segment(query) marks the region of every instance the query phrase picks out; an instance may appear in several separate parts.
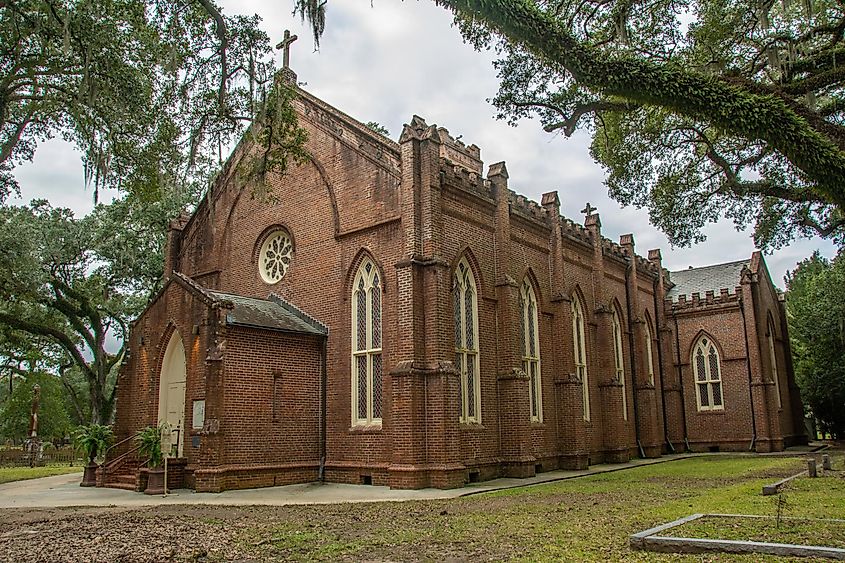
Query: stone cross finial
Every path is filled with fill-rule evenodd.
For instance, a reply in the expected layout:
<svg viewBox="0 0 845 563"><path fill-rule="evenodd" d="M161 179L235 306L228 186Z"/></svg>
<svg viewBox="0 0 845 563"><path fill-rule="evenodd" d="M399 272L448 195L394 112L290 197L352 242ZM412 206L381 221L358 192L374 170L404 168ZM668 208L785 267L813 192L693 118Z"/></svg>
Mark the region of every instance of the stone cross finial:
<svg viewBox="0 0 845 563"><path fill-rule="evenodd" d="M598 209L594 207L588 202L587 201L585 208L581 210L581 213L585 214L587 216L591 216L593 212L597 210Z"/></svg>
<svg viewBox="0 0 845 563"><path fill-rule="evenodd" d="M276 49L283 49L283 68L289 68L290 56L290 45L299 38L295 35L291 35L289 30L285 30L283 40L276 45Z"/></svg>

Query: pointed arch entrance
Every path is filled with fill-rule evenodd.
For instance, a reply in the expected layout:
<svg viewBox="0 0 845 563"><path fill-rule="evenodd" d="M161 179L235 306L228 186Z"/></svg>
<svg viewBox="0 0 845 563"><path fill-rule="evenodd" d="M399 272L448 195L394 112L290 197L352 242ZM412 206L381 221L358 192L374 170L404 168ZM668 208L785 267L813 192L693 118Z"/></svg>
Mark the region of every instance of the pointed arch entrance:
<svg viewBox="0 0 845 563"><path fill-rule="evenodd" d="M158 424L166 422L174 429L179 428L178 439L176 446L177 456L181 458L183 451L183 436L185 427L184 420L186 384L186 358L182 339L178 331L174 330L170 337L161 365L159 392ZM172 438L177 439L177 435L175 432Z"/></svg>

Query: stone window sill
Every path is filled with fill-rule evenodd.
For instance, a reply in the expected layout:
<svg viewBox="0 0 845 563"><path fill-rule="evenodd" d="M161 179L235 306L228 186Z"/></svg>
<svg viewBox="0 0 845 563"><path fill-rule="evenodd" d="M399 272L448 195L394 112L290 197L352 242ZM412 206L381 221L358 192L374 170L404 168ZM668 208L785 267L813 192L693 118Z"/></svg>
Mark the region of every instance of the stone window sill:
<svg viewBox="0 0 845 563"><path fill-rule="evenodd" d="M365 434L372 433L380 433L382 430L382 424L360 424L349 427L349 432L355 434L361 433Z"/></svg>

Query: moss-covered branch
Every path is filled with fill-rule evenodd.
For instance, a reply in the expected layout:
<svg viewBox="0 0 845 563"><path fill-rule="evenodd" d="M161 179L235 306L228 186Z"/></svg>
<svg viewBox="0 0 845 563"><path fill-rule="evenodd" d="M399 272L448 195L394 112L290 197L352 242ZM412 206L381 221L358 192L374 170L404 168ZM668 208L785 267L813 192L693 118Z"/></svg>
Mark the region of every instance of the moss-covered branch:
<svg viewBox="0 0 845 563"><path fill-rule="evenodd" d="M703 121L733 135L750 140L763 141L783 155L810 181L812 188L826 201L839 207L845 207L845 155L833 140L812 127L777 95L753 93L740 86L669 64L658 65L648 60L610 56L583 44L565 28L563 24L541 10L536 3L529 0L435 0L440 4L467 18L478 21L527 49L540 59L565 68L581 86L637 103L662 107L676 114Z"/></svg>

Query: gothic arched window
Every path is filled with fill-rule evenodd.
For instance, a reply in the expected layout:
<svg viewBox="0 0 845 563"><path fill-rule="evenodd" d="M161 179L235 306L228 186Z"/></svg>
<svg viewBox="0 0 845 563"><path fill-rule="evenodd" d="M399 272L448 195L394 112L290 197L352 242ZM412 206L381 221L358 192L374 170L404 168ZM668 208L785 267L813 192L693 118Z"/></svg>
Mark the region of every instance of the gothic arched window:
<svg viewBox="0 0 845 563"><path fill-rule="evenodd" d="M699 340L693 350L693 369L696 382L696 395L699 411L724 410L721 376L720 358L716 347L709 337L703 336Z"/></svg>
<svg viewBox="0 0 845 563"><path fill-rule="evenodd" d="M527 278L523 283L519 295L519 303L521 336L520 343L523 370L529 377L529 387L530 413L531 421L542 422L542 389L541 380L537 301L535 293Z"/></svg>
<svg viewBox="0 0 845 563"><path fill-rule="evenodd" d="M774 326L771 317L768 322L768 336L767 334L771 367L771 373L775 386L778 408L782 408L782 402L779 385L779 376L778 372L776 348Z"/></svg>
<svg viewBox="0 0 845 563"><path fill-rule="evenodd" d="M624 352L622 334L622 327L619 313L615 306L613 307L612 320L614 349L615 375L616 381L622 384L622 402L623 418L628 421L627 402L627 393L624 369Z"/></svg>
<svg viewBox="0 0 845 563"><path fill-rule="evenodd" d="M453 276L453 304L455 335L455 359L460 378L460 422L481 423L479 369L478 314L477 287L471 270L465 258L459 262Z"/></svg>
<svg viewBox="0 0 845 563"><path fill-rule="evenodd" d="M572 326L574 358L576 375L582 384L583 402L583 417L585 421L590 421L590 399L587 368L587 356L585 342L585 327L583 307L577 293L573 295L571 303Z"/></svg>
<svg viewBox="0 0 845 563"><path fill-rule="evenodd" d="M382 313L382 284L376 267L370 259L365 258L359 267L353 282L352 303L352 425L371 424L380 424L382 416L382 329L381 321Z"/></svg>
<svg viewBox="0 0 845 563"><path fill-rule="evenodd" d="M653 336L650 319L646 319L645 327L646 333L646 361L648 380L649 384L653 386L655 383L655 377L653 355Z"/></svg>

